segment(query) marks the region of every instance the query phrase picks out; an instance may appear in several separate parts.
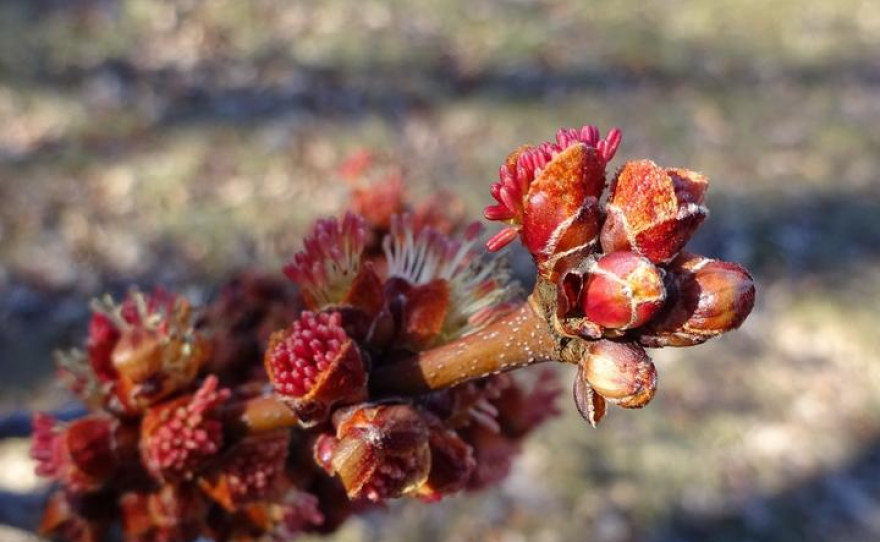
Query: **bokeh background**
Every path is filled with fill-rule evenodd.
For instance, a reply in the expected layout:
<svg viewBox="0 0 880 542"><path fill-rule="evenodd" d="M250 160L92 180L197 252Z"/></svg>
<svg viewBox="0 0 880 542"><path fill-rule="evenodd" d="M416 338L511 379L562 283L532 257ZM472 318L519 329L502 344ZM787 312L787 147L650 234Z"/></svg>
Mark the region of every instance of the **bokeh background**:
<svg viewBox="0 0 880 542"><path fill-rule="evenodd" d="M0 22L0 413L62 405L68 399L51 383L52 349L78 343L86 325L88 299L106 290L121 292L130 284L162 284L201 296L233 269L249 266L271 269L295 248L298 237L316 216L337 213L347 194L335 171L342 159L360 149L376 150L404 164L409 189L418 196L440 186L458 193L476 218L502 158L520 143L548 139L560 125L621 126L625 138L616 162L639 157L703 171L714 181L708 201L713 213L694 241L700 252L746 263L759 283L758 307L741 331L698 348L657 352L662 391L648 409L638 412L614 410L598 431L585 426L565 396L562 416L531 438L508 483L496 490L431 505L408 503L350 522L333 540L438 541L880 541L880 4L873 0L564 1L560 0L310 1L272 0L1 0ZM0 439L0 491L27 492L37 489L23 439ZM2 540L30 540L24 533L0 526Z"/></svg>

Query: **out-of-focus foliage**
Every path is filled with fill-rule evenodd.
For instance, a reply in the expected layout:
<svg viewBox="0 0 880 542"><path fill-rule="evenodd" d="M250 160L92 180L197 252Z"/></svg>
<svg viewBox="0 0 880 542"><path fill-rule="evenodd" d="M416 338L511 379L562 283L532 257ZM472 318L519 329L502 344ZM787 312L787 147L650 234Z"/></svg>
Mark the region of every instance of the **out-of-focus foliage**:
<svg viewBox="0 0 880 542"><path fill-rule="evenodd" d="M743 262L754 272L763 295L742 333L689 351L685 361L675 351L659 353L663 393L639 416L620 412L599 431L588 430L572 411L531 440L509 483L501 490L431 506L404 505L347 526L339 540L580 540L589 532L592 540L870 540L880 537L880 350L875 336L880 294L880 63L880 6L871 0L646 2L478 1L303 1L9 0L0 4L0 271L0 405L57 405L57 390L47 388L51 347L74 342L86 325L85 299L107 288L162 282L176 286L209 283L230 269L255 263L277 269L315 216L336 213L348 189L335 173L342 159L358 148L379 149L404 165L408 187L421 194L441 185L461 195L475 217L505 153L530 134L550 134L559 125L622 126L626 139L619 161L642 156L704 172L714 181L707 199L713 212L694 242L698 251Z"/></svg>

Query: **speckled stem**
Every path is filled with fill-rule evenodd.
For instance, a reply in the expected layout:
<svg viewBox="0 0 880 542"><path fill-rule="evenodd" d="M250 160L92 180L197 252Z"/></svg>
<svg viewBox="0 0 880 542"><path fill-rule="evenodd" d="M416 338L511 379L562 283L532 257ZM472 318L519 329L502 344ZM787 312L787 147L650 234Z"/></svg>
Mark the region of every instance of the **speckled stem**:
<svg viewBox="0 0 880 542"><path fill-rule="evenodd" d="M519 308L500 320L471 335L447 344L377 369L369 376L373 392L389 395L395 394L410 395L453 386L466 381L536 363L563 359L560 342L543 317L536 312L531 302L524 302Z"/></svg>

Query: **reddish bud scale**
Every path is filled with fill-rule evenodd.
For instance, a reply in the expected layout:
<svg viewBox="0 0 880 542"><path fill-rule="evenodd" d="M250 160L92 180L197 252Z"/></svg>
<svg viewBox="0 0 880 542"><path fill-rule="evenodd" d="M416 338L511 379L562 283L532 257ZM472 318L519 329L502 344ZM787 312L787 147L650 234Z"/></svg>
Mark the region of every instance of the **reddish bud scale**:
<svg viewBox="0 0 880 542"><path fill-rule="evenodd" d="M707 209L702 206L708 185L708 179L698 173L682 169L664 169L649 160L627 162L618 173L613 183L606 209L607 216L601 232L601 244L605 252L632 250L641 254L657 264L665 264L672 260L684 246L708 214Z"/></svg>
<svg viewBox="0 0 880 542"><path fill-rule="evenodd" d="M632 252L617 252L601 256L590 269L590 275L581 300L584 315L592 322L608 329L626 330L641 326L657 313L662 306L665 299L665 290L661 273L649 260Z"/></svg>
<svg viewBox="0 0 880 542"><path fill-rule="evenodd" d="M147 412L143 420L142 430L141 451L144 462L151 474L160 480L171 479L191 479L199 471L208 466L204 463L217 454L223 446L223 429L219 411L230 395L229 389L218 389L218 379L212 375L207 378L197 392L155 407Z"/></svg>
<svg viewBox="0 0 880 542"><path fill-rule="evenodd" d="M359 349L343 328L341 314L337 312L316 314L305 310L289 329L273 333L264 361L266 369L275 391L296 413L304 425L312 425L326 419L333 407L343 404L360 400L365 397L367 376Z"/></svg>

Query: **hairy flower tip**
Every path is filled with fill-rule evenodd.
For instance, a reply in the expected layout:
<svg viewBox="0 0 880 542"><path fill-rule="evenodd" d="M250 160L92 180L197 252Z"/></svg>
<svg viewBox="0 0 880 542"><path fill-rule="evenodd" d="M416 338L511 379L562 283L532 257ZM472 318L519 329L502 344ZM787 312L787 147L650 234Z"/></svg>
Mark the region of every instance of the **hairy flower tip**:
<svg viewBox="0 0 880 542"><path fill-rule="evenodd" d="M425 285L438 280L445 281L448 286L448 307L433 339L445 341L471 333L490 323L510 309L509 302L518 297L521 292L518 284L511 279L512 273L506 260L495 258L479 258L474 249L482 229L479 223L472 223L465 230L460 240L451 238L429 226L417 230L411 215L402 215L394 217L391 230L383 243L388 265L387 276L400 278L415 286Z"/></svg>
<svg viewBox="0 0 880 542"><path fill-rule="evenodd" d="M110 384L122 410L138 412L149 406L190 385L210 355L210 343L196 328L192 307L186 299L160 290L148 295L135 290L121 303L117 304L108 296L91 304L96 314L90 327L90 338L87 345L92 366L99 380ZM109 350L109 363L104 357Z"/></svg>
<svg viewBox="0 0 880 542"><path fill-rule="evenodd" d="M361 267L366 237L366 224L362 216L348 212L341 222L334 218L318 220L313 227L312 232L304 238L304 249L282 268L286 276L299 285L302 290L307 306L313 310L318 310L344 302Z"/></svg>
<svg viewBox="0 0 880 542"><path fill-rule="evenodd" d="M491 238L486 245L490 252L500 250L514 239L518 233L524 233L524 243L533 255L542 248L535 245L545 241L546 232L577 213L571 207L580 208L586 198L599 198L605 186L604 170L607 164L614 156L621 141L621 131L614 127L603 140L596 126L587 125L580 129L559 129L555 142L545 142L535 147L524 146L511 153L499 170L499 181L491 186L490 193L498 203L486 207L484 214L487 219L505 222L511 225ZM544 174L550 164L573 147L579 150L568 153L569 170L565 178L546 179L559 176L559 171ZM569 238L584 237L583 226L566 233ZM537 191L532 185L543 176L545 180ZM548 197L553 200L562 197L565 201L547 201ZM568 239L562 244L570 244L574 239ZM571 156L578 156L573 162Z"/></svg>
<svg viewBox="0 0 880 542"><path fill-rule="evenodd" d="M636 344L615 342L605 339L589 343L586 357L580 362L578 378L582 379L597 393L607 401L625 408L641 408L647 405L655 394L657 385L657 374L655 366L642 348Z"/></svg>
<svg viewBox="0 0 880 542"><path fill-rule="evenodd" d="M141 454L146 467L153 476L160 480L189 480L205 467L205 462L219 453L223 445L223 426L220 417L220 407L230 398L230 390L218 388L218 379L212 375L207 378L195 393L156 406L147 411L142 421Z"/></svg>
<svg viewBox="0 0 880 542"><path fill-rule="evenodd" d="M305 310L298 320L294 321L288 329L279 331L272 335L264 360L265 367L276 394L281 397L296 414L303 426L311 426L326 420L334 407L365 400L366 396L367 375L360 349L344 330L341 313L335 312L314 313Z"/></svg>
<svg viewBox="0 0 880 542"><path fill-rule="evenodd" d="M358 405L345 413L337 425L336 438L319 440L316 459L327 467L329 472L338 476L350 499L366 499L376 502L413 493L427 480L431 465L428 428L420 413L409 404Z"/></svg>
<svg viewBox="0 0 880 542"><path fill-rule="evenodd" d="M621 168L612 184L611 194L606 205L607 216L600 235L602 249L607 252L632 250L641 254L657 264L669 263L684 246L708 214L708 210L703 206L708 180L705 176L689 170L661 168L649 160L629 161Z"/></svg>
<svg viewBox="0 0 880 542"><path fill-rule="evenodd" d="M101 414L90 415L63 425L47 414L35 413L33 420L33 437L30 455L38 463L35 470L38 475L52 479L61 483L69 490L75 492L94 491L100 488L110 479L119 463L119 443L116 435L118 423L114 418Z"/></svg>
<svg viewBox="0 0 880 542"><path fill-rule="evenodd" d="M290 440L288 431L282 431L252 436L245 439L228 452L214 471L200 479L200 485L205 492L228 511L235 511L243 504L252 502L270 497L276 490L278 481L284 470Z"/></svg>
<svg viewBox="0 0 880 542"><path fill-rule="evenodd" d="M626 330L641 326L657 313L663 305L666 295L662 273L651 261L633 252L624 251L603 255L590 267L589 277L582 295L581 304L584 315L592 322L604 328L615 330Z"/></svg>
<svg viewBox="0 0 880 542"><path fill-rule="evenodd" d="M641 330L638 339L641 344L651 347L676 346L689 346L702 343L711 338L739 327L750 313L754 305L756 292L754 281L746 269L735 263L716 260L683 252L668 268L667 281L670 297L663 310L645 329Z"/></svg>
<svg viewBox="0 0 880 542"><path fill-rule="evenodd" d="M187 484L165 484L155 491L149 493L131 492L123 494L119 500L122 513L122 527L126 540L169 542L195 540L206 527L206 520L208 513L208 503L195 486Z"/></svg>

